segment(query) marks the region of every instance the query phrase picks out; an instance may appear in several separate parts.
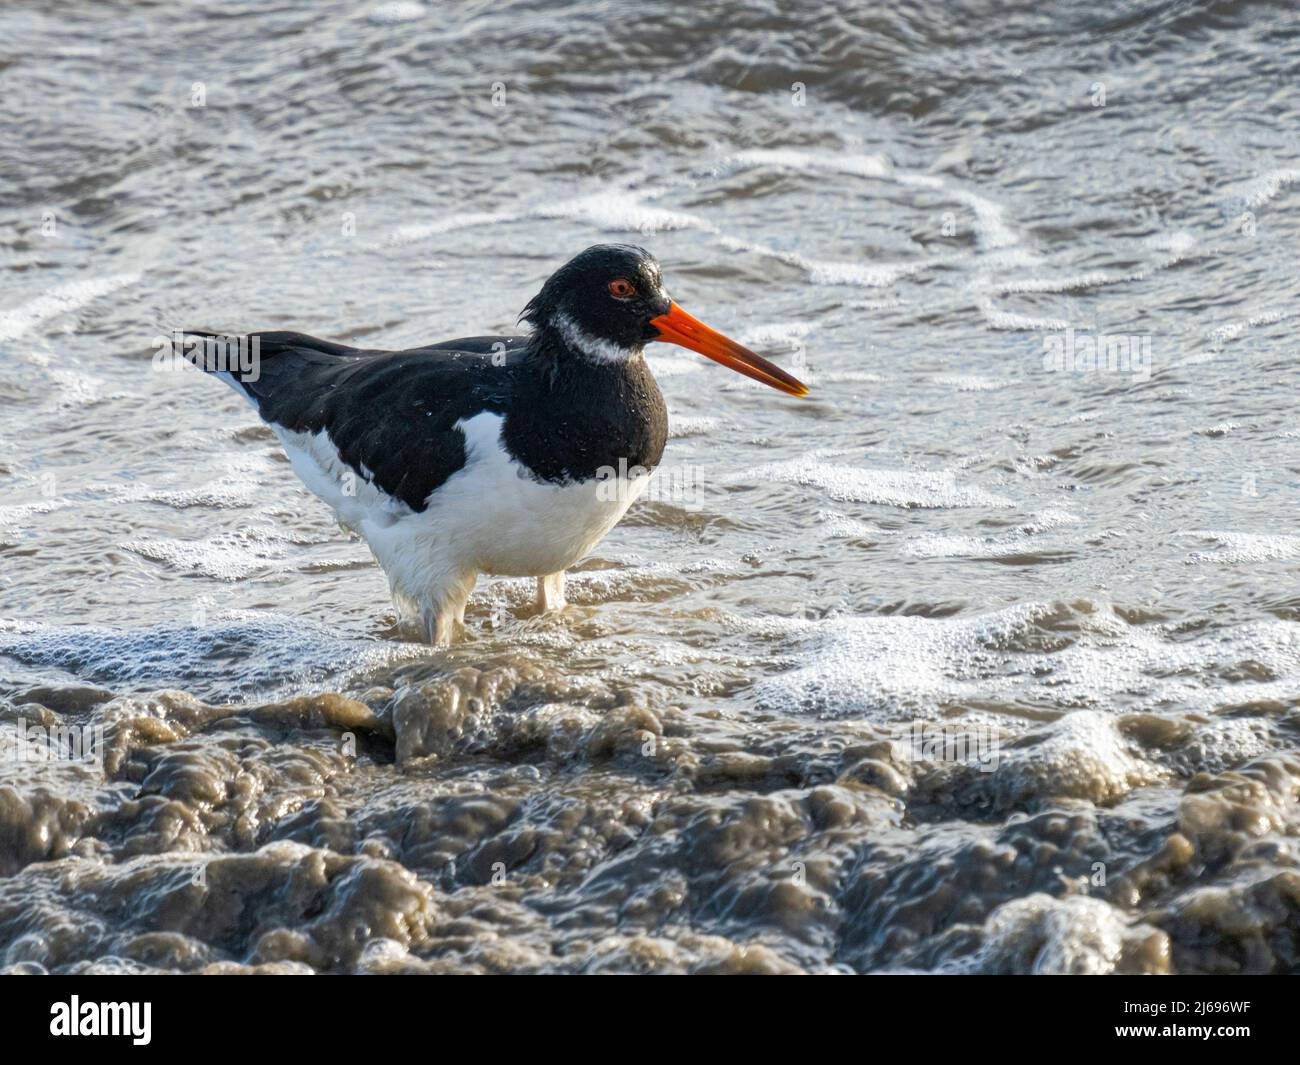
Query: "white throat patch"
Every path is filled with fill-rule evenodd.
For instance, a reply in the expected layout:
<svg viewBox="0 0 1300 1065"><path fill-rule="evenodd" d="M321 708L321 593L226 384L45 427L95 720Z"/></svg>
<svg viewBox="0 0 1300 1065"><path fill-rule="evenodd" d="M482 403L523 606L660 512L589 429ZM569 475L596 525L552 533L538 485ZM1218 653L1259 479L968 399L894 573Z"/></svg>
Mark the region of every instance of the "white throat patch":
<svg viewBox="0 0 1300 1065"><path fill-rule="evenodd" d="M566 343L575 350L600 363L616 363L626 361L639 353L639 349L624 348L610 341L594 336L583 329L566 313L558 312L552 317L552 322Z"/></svg>

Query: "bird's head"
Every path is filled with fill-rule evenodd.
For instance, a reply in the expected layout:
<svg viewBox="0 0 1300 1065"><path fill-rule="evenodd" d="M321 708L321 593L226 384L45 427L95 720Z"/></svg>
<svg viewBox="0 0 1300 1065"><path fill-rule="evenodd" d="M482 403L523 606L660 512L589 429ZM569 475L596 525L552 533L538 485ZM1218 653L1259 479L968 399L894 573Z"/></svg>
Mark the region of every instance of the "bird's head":
<svg viewBox="0 0 1300 1065"><path fill-rule="evenodd" d="M790 395L803 396L809 391L803 384L767 360L698 321L675 304L664 290L659 264L645 249L633 245L607 244L588 247L555 272L526 307L521 318L575 356L596 363L616 363L638 356L647 342L663 341L683 346Z"/></svg>

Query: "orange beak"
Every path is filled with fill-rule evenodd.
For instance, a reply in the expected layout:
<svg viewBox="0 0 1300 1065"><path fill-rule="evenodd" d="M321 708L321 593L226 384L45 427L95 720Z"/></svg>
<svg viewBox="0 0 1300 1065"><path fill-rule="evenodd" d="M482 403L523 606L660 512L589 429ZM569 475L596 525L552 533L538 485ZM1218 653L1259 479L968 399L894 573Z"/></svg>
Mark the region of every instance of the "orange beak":
<svg viewBox="0 0 1300 1065"><path fill-rule="evenodd" d="M650 324L660 332L656 339L679 345L701 354L738 372L793 396L806 396L809 390L804 384L769 361L707 326L684 311L676 303L671 303L668 312L650 320Z"/></svg>

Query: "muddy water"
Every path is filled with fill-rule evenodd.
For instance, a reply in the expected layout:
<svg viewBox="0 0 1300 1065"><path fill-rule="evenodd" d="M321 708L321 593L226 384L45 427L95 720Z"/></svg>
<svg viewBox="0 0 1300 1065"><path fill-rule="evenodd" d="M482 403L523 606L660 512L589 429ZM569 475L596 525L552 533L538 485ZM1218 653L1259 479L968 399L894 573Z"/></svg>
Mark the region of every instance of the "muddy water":
<svg viewBox="0 0 1300 1065"><path fill-rule="evenodd" d="M993 3L698 5L482 3L148 5L17 0L0 11L0 807L0 960L10 971L1119 972L1283 972L1300 956L1300 564L1295 249L1300 241L1300 32L1289 4ZM571 577L570 610L537 617L524 581L482 582L461 645L435 652L396 631L382 573L303 488L252 411L210 379L155 370L155 338L184 327L287 327L383 347L511 328L520 308L555 264L606 238L649 246L681 305L810 379L814 397L791 402L684 352L651 351L674 425L659 485Z"/></svg>

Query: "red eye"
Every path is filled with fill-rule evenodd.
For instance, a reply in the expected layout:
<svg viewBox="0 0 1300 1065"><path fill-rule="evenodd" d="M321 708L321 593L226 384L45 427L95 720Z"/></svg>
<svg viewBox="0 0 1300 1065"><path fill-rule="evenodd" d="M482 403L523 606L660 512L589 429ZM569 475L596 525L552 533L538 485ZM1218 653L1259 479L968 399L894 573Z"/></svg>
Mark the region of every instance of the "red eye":
<svg viewBox="0 0 1300 1065"><path fill-rule="evenodd" d="M610 294L619 299L626 299L630 298L636 294L636 290L633 284L625 278L617 278L608 283L608 289Z"/></svg>

